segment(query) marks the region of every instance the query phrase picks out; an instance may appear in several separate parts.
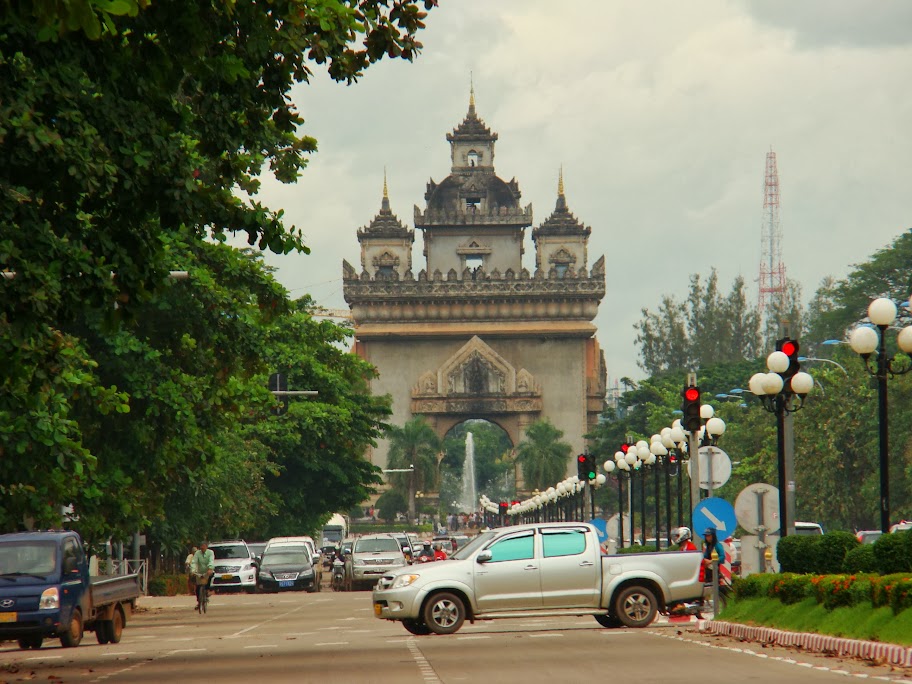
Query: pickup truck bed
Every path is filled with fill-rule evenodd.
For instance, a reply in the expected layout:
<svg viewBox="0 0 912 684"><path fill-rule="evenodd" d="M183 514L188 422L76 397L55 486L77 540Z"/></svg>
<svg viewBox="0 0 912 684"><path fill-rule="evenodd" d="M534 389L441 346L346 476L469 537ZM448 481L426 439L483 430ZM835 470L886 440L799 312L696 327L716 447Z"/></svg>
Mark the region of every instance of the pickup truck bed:
<svg viewBox="0 0 912 684"><path fill-rule="evenodd" d="M107 605L118 602L123 603L132 602L141 595L138 573L120 576L92 576L90 580L92 597L92 602L96 610Z"/></svg>

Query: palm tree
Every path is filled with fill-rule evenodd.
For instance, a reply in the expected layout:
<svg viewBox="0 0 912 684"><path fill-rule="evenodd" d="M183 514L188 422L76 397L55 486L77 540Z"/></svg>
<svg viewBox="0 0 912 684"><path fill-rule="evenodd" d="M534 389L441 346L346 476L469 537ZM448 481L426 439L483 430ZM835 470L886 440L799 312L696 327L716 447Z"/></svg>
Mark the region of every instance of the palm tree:
<svg viewBox="0 0 912 684"><path fill-rule="evenodd" d="M573 447L568 443L560 441L564 433L551 424L548 419L533 422L528 428L524 439L518 447L518 459L521 465L526 485L530 488L543 490L566 477L568 460Z"/></svg>
<svg viewBox="0 0 912 684"><path fill-rule="evenodd" d="M422 416L414 416L402 427L390 426L387 433L389 440L388 464L390 469L412 469L410 473L392 474L391 483L398 489L407 488L408 513L410 521L416 520L415 501L419 482L423 487L434 480L437 464L437 453L440 449L440 441L435 432Z"/></svg>

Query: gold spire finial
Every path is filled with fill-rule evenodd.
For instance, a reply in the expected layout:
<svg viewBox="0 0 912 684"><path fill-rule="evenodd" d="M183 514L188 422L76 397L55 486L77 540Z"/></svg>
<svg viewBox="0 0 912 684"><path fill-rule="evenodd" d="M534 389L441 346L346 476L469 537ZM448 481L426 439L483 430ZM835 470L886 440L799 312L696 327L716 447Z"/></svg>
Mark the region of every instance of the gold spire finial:
<svg viewBox="0 0 912 684"><path fill-rule="evenodd" d="M383 194L383 198L388 200L387 172L385 166L384 169L384 175Z"/></svg>
<svg viewBox="0 0 912 684"><path fill-rule="evenodd" d="M561 164L559 171L558 193L559 197L564 195L564 185L563 178L562 165Z"/></svg>
<svg viewBox="0 0 912 684"><path fill-rule="evenodd" d="M470 100L469 105L471 109L474 109L475 105L474 83L473 82L473 72L470 71Z"/></svg>

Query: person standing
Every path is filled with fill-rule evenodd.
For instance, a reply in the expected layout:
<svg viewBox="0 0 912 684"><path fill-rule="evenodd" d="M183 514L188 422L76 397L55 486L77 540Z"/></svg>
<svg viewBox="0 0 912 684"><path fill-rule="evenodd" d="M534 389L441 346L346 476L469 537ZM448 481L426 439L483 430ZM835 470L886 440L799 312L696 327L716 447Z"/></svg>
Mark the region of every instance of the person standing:
<svg viewBox="0 0 912 684"><path fill-rule="evenodd" d="M193 546L190 552L185 559L185 564L184 568L187 575L187 589L189 595L194 595L196 592L194 577L191 571L191 566L195 554L198 550L196 546Z"/></svg>
<svg viewBox="0 0 912 684"><path fill-rule="evenodd" d="M717 531L715 527L707 527L704 532L703 545L703 558L702 563L704 571L703 575L705 584L712 584L713 580L713 564L712 555L715 550L719 563L725 563L725 551L723 546L717 536Z"/></svg>
<svg viewBox="0 0 912 684"><path fill-rule="evenodd" d="M191 576L195 578L197 603L196 610L199 611L200 607L200 591L203 583L208 583L209 579L214 572L214 553L208 547L208 541L203 541L200 545L200 549L195 552L191 565Z"/></svg>

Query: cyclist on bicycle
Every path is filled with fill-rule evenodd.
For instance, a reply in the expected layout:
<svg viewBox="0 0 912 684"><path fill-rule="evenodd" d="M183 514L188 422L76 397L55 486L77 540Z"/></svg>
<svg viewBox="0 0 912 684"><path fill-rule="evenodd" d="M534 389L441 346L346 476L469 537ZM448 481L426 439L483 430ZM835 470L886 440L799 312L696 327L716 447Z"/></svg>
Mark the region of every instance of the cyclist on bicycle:
<svg viewBox="0 0 912 684"><path fill-rule="evenodd" d="M196 579L196 594L197 602L196 609L199 613L201 600L201 588L207 584L211 576L214 572L214 552L208 548L208 542L204 541L200 543L200 548L193 556L190 569L191 575Z"/></svg>

